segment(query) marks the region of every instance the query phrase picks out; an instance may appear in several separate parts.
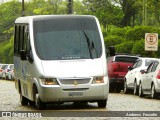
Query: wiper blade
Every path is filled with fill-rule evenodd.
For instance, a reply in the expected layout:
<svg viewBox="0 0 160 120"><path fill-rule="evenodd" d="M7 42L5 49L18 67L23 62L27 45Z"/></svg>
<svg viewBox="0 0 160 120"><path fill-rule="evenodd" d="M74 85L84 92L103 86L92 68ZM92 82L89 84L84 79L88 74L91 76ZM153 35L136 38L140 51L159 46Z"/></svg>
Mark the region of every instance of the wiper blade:
<svg viewBox="0 0 160 120"><path fill-rule="evenodd" d="M86 38L88 46L91 59L93 59L93 56L92 51L95 50L96 56L99 57L98 53L94 45L93 40L91 43L90 40L86 34L84 30L83 32Z"/></svg>
<svg viewBox="0 0 160 120"><path fill-rule="evenodd" d="M92 50L92 49L89 38L88 37L85 32L84 30L83 32L87 41L88 49L89 47L90 58L93 59Z"/></svg>

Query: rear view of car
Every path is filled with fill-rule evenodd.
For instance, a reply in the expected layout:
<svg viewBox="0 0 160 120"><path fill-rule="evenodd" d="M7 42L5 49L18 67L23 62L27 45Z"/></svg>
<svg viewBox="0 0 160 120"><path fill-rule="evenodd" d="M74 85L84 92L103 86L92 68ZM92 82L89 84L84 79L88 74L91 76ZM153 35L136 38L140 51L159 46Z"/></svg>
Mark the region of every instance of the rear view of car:
<svg viewBox="0 0 160 120"><path fill-rule="evenodd" d="M131 66L138 58L137 56L123 55L115 55L117 56L110 57L107 64L108 66L107 65L108 69L108 73L110 85L110 92L114 91L115 90L117 91L115 92L119 92L123 89L124 83L124 77L128 71L128 66Z"/></svg>

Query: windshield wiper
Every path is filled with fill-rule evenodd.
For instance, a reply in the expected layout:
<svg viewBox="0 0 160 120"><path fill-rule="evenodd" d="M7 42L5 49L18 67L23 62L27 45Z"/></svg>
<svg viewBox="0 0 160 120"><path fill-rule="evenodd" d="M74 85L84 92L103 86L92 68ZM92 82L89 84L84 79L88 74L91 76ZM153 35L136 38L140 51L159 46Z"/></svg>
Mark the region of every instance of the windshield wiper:
<svg viewBox="0 0 160 120"><path fill-rule="evenodd" d="M88 37L85 32L84 30L83 32L87 41L88 49L89 47L90 58L93 59L92 50L89 38Z"/></svg>
<svg viewBox="0 0 160 120"><path fill-rule="evenodd" d="M84 30L83 32L86 38L88 47L89 49L89 51L91 59L93 59L93 56L92 52L94 49L98 58L98 54L96 49L95 48L93 41L91 43L90 40L86 34Z"/></svg>

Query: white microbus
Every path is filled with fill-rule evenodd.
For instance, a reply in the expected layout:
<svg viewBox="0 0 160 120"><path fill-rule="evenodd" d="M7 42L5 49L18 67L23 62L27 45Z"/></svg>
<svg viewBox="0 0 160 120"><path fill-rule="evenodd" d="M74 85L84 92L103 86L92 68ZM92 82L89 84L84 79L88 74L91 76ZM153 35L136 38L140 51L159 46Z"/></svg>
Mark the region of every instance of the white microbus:
<svg viewBox="0 0 160 120"><path fill-rule="evenodd" d="M52 103L75 102L98 102L98 107L102 108L106 107L107 100L109 91L109 83L107 73L106 57L104 41L103 38L99 23L96 17L88 15L40 15L38 16L29 16L17 18L15 22L14 47L14 54L15 76L15 85L20 95L20 100L22 105L27 105L28 103L32 105L36 105L38 109L44 109L47 104Z"/></svg>

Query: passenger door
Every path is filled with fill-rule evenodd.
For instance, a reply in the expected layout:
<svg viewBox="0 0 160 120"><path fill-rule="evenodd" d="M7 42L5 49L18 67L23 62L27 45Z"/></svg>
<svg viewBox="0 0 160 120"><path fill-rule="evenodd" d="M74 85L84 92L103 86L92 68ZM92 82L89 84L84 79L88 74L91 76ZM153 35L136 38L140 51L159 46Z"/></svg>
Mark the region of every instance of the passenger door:
<svg viewBox="0 0 160 120"><path fill-rule="evenodd" d="M138 60L133 66L133 69L129 71L128 82L128 86L130 87L134 87L134 82L136 73L140 71L138 71L139 68L142 64L142 60Z"/></svg>
<svg viewBox="0 0 160 120"><path fill-rule="evenodd" d="M147 84L145 84L146 90L149 90L150 92L151 88L151 84L155 76L154 77L154 72L155 72L158 65L158 62L154 61L156 62L151 63L150 66L147 76L147 79L145 83Z"/></svg>
<svg viewBox="0 0 160 120"><path fill-rule="evenodd" d="M142 84L143 89L146 91L147 90L149 86L148 86L151 80L150 81L151 77L150 75L151 73L152 67L154 63L151 63L148 67L146 71L145 75L143 75Z"/></svg>

